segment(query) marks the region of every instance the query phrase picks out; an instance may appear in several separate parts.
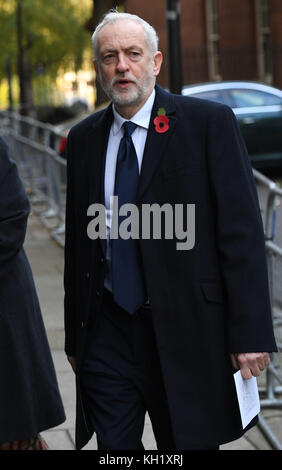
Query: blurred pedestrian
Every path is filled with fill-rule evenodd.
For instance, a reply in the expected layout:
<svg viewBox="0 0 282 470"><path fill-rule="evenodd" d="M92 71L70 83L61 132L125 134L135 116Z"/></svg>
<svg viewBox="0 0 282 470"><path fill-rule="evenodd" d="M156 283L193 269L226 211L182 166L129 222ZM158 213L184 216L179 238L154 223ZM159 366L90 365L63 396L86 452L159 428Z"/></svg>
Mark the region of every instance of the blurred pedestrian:
<svg viewBox="0 0 282 470"><path fill-rule="evenodd" d="M30 206L22 183L18 174L16 164L10 157L8 147L4 140L0 137L0 376L1 380L0 393L0 450L49 450L39 433L44 430L57 426L65 420L65 415L52 359L30 266L23 248Z"/></svg>

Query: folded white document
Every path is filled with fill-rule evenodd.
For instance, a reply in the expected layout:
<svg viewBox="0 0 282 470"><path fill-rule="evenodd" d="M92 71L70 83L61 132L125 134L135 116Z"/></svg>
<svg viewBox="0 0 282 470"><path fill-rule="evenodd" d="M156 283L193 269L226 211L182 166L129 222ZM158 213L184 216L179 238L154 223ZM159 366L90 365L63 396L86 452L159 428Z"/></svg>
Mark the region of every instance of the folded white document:
<svg viewBox="0 0 282 470"><path fill-rule="evenodd" d="M234 374L234 379L236 388L240 411L243 430L250 422L260 411L260 403L257 382L256 377L253 376L249 379L244 379L241 374L240 370Z"/></svg>

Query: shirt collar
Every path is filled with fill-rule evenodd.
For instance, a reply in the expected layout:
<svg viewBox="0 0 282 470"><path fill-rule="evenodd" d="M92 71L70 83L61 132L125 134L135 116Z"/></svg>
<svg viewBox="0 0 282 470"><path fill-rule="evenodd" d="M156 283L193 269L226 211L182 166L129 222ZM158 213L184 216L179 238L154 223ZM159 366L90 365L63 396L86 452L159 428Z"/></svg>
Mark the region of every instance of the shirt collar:
<svg viewBox="0 0 282 470"><path fill-rule="evenodd" d="M153 105L155 97L155 90L154 88L151 94L146 101L142 107L130 120L130 121L135 123L138 126L148 129L149 127L150 119ZM120 131L123 124L127 120L120 115L115 109L114 105L112 105L113 112L114 116L114 120L112 130L114 136Z"/></svg>

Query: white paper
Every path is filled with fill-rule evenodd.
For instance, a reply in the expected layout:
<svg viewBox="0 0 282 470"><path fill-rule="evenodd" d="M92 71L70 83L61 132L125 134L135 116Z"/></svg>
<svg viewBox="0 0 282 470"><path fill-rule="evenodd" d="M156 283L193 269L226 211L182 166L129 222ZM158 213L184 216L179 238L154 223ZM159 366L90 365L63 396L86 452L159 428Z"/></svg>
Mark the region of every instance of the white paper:
<svg viewBox="0 0 282 470"><path fill-rule="evenodd" d="M260 412L260 403L257 382L256 377L252 376L250 379L244 379L241 374L240 370L234 374L234 378L237 394L242 423L243 429L247 426L252 419Z"/></svg>

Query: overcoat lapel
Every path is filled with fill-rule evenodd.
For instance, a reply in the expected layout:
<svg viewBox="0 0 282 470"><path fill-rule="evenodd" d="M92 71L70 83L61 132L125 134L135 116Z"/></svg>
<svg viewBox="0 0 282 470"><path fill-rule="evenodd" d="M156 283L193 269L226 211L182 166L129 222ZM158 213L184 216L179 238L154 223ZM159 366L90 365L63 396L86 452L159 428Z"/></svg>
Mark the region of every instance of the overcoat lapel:
<svg viewBox="0 0 282 470"><path fill-rule="evenodd" d="M105 206L104 176L105 172L105 166L107 147L110 129L113 119L112 107L110 104L102 115L100 119L91 126L90 131L88 147L88 166L87 164L88 171L89 193L89 205L96 203L100 203ZM106 240L99 238L104 255L106 251Z"/></svg>
<svg viewBox="0 0 282 470"><path fill-rule="evenodd" d="M166 92L158 86L156 86L156 95L152 111L147 137L144 151L137 195L137 203L142 197L142 196L148 187L155 172L160 165L165 150L167 150L170 139L175 129L176 120L175 113L175 106L173 98L173 95ZM164 108L169 119L169 129L163 133L158 133L153 122L157 115L159 108Z"/></svg>
<svg viewBox="0 0 282 470"><path fill-rule="evenodd" d="M110 104L98 121L93 124L90 129L88 152L88 166L89 196L89 204L100 202L100 203L104 204L104 179L105 163L108 140L110 129L113 119L112 107Z"/></svg>

